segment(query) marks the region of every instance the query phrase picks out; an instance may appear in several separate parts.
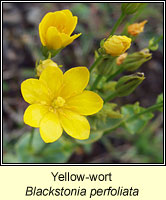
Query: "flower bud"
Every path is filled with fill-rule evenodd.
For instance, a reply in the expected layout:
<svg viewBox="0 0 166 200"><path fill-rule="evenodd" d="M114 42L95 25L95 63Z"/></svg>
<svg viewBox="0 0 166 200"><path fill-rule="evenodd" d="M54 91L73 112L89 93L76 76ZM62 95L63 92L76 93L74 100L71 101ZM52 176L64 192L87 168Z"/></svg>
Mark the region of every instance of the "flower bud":
<svg viewBox="0 0 166 200"><path fill-rule="evenodd" d="M121 65L124 61L126 58L128 54L129 53L123 53L125 54L121 54L116 60L116 64L118 65Z"/></svg>
<svg viewBox="0 0 166 200"><path fill-rule="evenodd" d="M134 74L121 77L118 81L115 87L116 95L116 96L120 97L127 96L133 92L138 86L139 85L140 85L145 78L143 73L137 72L139 73Z"/></svg>
<svg viewBox="0 0 166 200"><path fill-rule="evenodd" d="M122 3L121 9L122 11L122 13L129 15L134 13L139 10L139 9L142 5L144 3Z"/></svg>
<svg viewBox="0 0 166 200"><path fill-rule="evenodd" d="M110 37L105 41L103 46L107 54L110 54L112 56L118 56L122 54L128 49L130 48L131 42L131 38L125 37L127 36L117 36L115 35Z"/></svg>
<svg viewBox="0 0 166 200"><path fill-rule="evenodd" d="M82 34L77 34L71 35L75 28L77 24L78 19L77 16L73 16L72 12L70 10L66 9L66 10L57 11L48 13L44 16L39 25L39 34L41 42L43 46L49 48L47 49L57 50L65 47L70 44L77 38Z"/></svg>
<svg viewBox="0 0 166 200"><path fill-rule="evenodd" d="M133 36L136 36L142 32L143 32L144 28L144 26L147 22L147 20L145 20L140 23L135 23L128 26L128 33Z"/></svg>
<svg viewBox="0 0 166 200"><path fill-rule="evenodd" d="M108 91L114 92L115 91L115 87L117 83L117 81L108 81L110 82L105 82L103 85L102 89L103 93L108 93Z"/></svg>
<svg viewBox="0 0 166 200"><path fill-rule="evenodd" d="M97 66L97 73L105 76L110 75L112 71L114 64L114 58L112 57L106 58L108 57L104 58L103 58L102 62Z"/></svg>
<svg viewBox="0 0 166 200"><path fill-rule="evenodd" d="M115 108L117 108L117 104L113 103L105 103L103 106L102 110L98 113L95 115L99 118L102 119L106 120L105 119L109 118L114 119L118 119L123 117L123 116L120 112L120 111Z"/></svg>
<svg viewBox="0 0 166 200"><path fill-rule="evenodd" d="M146 62L152 58L152 54L148 51L150 50L146 48L142 50L141 51L130 54L129 54L123 62L122 65L125 70L130 71L134 71L138 69L142 64Z"/></svg>
<svg viewBox="0 0 166 200"><path fill-rule="evenodd" d="M50 59L46 59L48 60L40 61L40 63L36 68L38 78L39 77L44 69L48 66L51 66L58 67L58 65Z"/></svg>

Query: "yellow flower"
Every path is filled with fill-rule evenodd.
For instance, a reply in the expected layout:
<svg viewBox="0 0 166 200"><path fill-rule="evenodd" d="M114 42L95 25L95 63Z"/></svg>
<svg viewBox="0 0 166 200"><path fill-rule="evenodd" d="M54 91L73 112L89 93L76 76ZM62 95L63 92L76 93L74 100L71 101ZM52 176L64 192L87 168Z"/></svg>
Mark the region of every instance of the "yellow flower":
<svg viewBox="0 0 166 200"><path fill-rule="evenodd" d="M70 10L60 10L62 11L51 12L47 13L44 17L39 25L39 34L41 42L43 46L47 46L48 49L52 49L56 50L64 47L68 45L73 42L76 38L80 36L82 34L76 34L72 36L71 35L75 28L76 27L78 18L75 16L73 16Z"/></svg>
<svg viewBox="0 0 166 200"><path fill-rule="evenodd" d="M116 60L116 64L118 65L121 65L126 58L128 54L129 53L123 53L125 54L121 54Z"/></svg>
<svg viewBox="0 0 166 200"><path fill-rule="evenodd" d="M130 48L131 43L131 39L125 36L117 36L115 35L107 39L104 43L104 48L107 54L110 54L112 56L118 56L122 54L129 48Z"/></svg>
<svg viewBox="0 0 166 200"><path fill-rule="evenodd" d="M85 116L94 114L98 112L103 106L103 101L99 95L91 91L84 90L88 84L89 78L89 70L85 67L76 67L69 70L63 74L63 72L57 67L49 66L43 70L39 79L28 79L24 81L21 85L21 89L22 95L25 101L31 104L26 110L24 114L24 122L30 126L40 128L40 134L44 142L48 143L56 141L62 134L63 128L67 134L77 139L81 140L88 139L90 132L90 126L88 121Z"/></svg>
<svg viewBox="0 0 166 200"><path fill-rule="evenodd" d="M36 68L38 78L39 77L44 69L48 66L58 67L58 65L50 59L45 59L47 60L41 61L41 62Z"/></svg>
<svg viewBox="0 0 166 200"><path fill-rule="evenodd" d="M143 32L144 28L144 26L147 22L147 20L142 21L144 22L139 23L135 23L128 26L128 33L133 36L136 36L142 32Z"/></svg>

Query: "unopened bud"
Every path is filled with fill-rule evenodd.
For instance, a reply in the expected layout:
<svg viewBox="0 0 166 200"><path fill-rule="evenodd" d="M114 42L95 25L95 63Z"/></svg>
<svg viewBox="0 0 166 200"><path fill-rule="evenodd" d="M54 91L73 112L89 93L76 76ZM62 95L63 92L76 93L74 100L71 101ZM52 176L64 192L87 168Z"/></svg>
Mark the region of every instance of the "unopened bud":
<svg viewBox="0 0 166 200"><path fill-rule="evenodd" d="M126 76L124 76L118 80L118 81L115 87L116 93L118 97L127 96L133 92L142 82L145 78L143 73L138 72L138 73Z"/></svg>
<svg viewBox="0 0 166 200"><path fill-rule="evenodd" d="M152 54L148 51L150 50L146 48L142 50L138 52L137 52L127 55L127 56L123 62L122 65L125 70L130 71L134 71L138 69L142 64L146 62L152 58Z"/></svg>
<svg viewBox="0 0 166 200"><path fill-rule="evenodd" d="M103 56L103 59L101 63L97 66L97 73L102 75L106 76L110 75L113 69L115 58L110 56L109 57L105 57L105 59Z"/></svg>
<svg viewBox="0 0 166 200"><path fill-rule="evenodd" d="M142 32L143 32L144 28L144 26L147 22L147 20L142 21L144 22L139 23L135 23L128 26L128 33L133 36L136 36Z"/></svg>
<svg viewBox="0 0 166 200"><path fill-rule="evenodd" d="M115 87L117 83L117 81L108 81L110 82L106 82L104 83L102 88L103 92L104 93L108 93L108 91L114 92L115 91Z"/></svg>
<svg viewBox="0 0 166 200"><path fill-rule="evenodd" d="M48 66L58 67L58 65L50 59L47 59L43 61L40 61L40 63L36 68L38 78L39 77L44 69Z"/></svg>
<svg viewBox="0 0 166 200"><path fill-rule="evenodd" d="M134 13L139 10L139 9L142 5L144 3L122 3L121 9L122 11L122 13L129 15Z"/></svg>
<svg viewBox="0 0 166 200"><path fill-rule="evenodd" d="M118 119L123 117L123 115L119 112L120 111L115 108L117 108L117 104L113 103L105 103L103 106L102 110L98 113L97 114L96 116L99 118L104 119L110 118L113 119Z"/></svg>
<svg viewBox="0 0 166 200"><path fill-rule="evenodd" d="M131 38L129 38L126 36L120 36L114 35L110 37L104 42L103 48L105 49L105 50L107 54L109 54L114 57L114 56L118 56L126 52L126 50L130 48L131 44Z"/></svg>
<svg viewBox="0 0 166 200"><path fill-rule="evenodd" d="M129 53L123 53L125 54L121 54L116 60L116 64L118 65L121 65L124 61L126 58L128 54Z"/></svg>

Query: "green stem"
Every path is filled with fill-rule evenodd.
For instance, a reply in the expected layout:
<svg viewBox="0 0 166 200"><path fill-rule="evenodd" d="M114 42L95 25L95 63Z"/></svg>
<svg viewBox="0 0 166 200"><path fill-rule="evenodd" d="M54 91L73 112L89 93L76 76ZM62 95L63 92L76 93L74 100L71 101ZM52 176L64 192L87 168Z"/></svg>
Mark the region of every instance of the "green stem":
<svg viewBox="0 0 166 200"><path fill-rule="evenodd" d="M156 110L157 110L162 107L163 107L163 102L156 104L152 106L141 112L131 116L119 122L119 123L109 130L106 131L105 134L109 133L109 132L114 130L121 126L121 124L122 126L124 122L132 121L135 117L137 117L146 113L153 112Z"/></svg>
<svg viewBox="0 0 166 200"><path fill-rule="evenodd" d="M115 73L111 75L107 78L106 82L110 81L125 70L124 69L123 67L121 68L115 72Z"/></svg>
<svg viewBox="0 0 166 200"><path fill-rule="evenodd" d="M126 119L126 121L129 121L134 120L132 119L141 115L149 112L153 112L158 109L162 107L163 106L163 102L156 104L139 113L136 114Z"/></svg>
<svg viewBox="0 0 166 200"><path fill-rule="evenodd" d="M51 55L52 55L50 51L48 53L48 58L46 59L51 59Z"/></svg>
<svg viewBox="0 0 166 200"><path fill-rule="evenodd" d="M89 70L91 73L93 69L101 63L103 59L102 55L100 55L91 66Z"/></svg>
<svg viewBox="0 0 166 200"><path fill-rule="evenodd" d="M91 90L95 90L96 89L98 84L102 78L102 76L103 75L99 74L96 79L91 88Z"/></svg>
<svg viewBox="0 0 166 200"><path fill-rule="evenodd" d="M125 13L121 13L121 16L120 17L117 21L112 30L110 34L110 36L114 34L116 30L121 23L125 17L126 16Z"/></svg>
<svg viewBox="0 0 166 200"><path fill-rule="evenodd" d="M147 5L147 3L146 3L141 6L141 7L136 13L130 20L129 24L130 24L134 23L144 10Z"/></svg>
<svg viewBox="0 0 166 200"><path fill-rule="evenodd" d="M145 5L142 5L141 9L139 9L136 13L129 21L125 26L121 34L121 35L125 35L128 36L128 33L127 28L129 25L134 23L141 14L147 5L147 3L143 4ZM133 40L132 41L133 43Z"/></svg>
<svg viewBox="0 0 166 200"><path fill-rule="evenodd" d="M29 149L32 149L32 145L34 134L35 128L32 128L32 129L29 141Z"/></svg>
<svg viewBox="0 0 166 200"><path fill-rule="evenodd" d="M105 68L100 68L99 73L100 73L97 77L93 84L92 85L91 89L94 90L96 89L98 84L102 78L104 74L108 74L112 72L109 71L111 70L113 66L112 66L116 57L112 57L108 58L104 57L104 59L102 56L100 62L105 61L103 62L104 66L101 66Z"/></svg>
<svg viewBox="0 0 166 200"><path fill-rule="evenodd" d="M104 135L108 134L109 133L111 132L109 131L114 131L115 130L122 125L125 121L126 120L123 120L121 121L114 126L110 129L106 131L105 131Z"/></svg>
<svg viewBox="0 0 166 200"><path fill-rule="evenodd" d="M162 34L159 38L154 41L153 45L156 45L163 37L163 36Z"/></svg>

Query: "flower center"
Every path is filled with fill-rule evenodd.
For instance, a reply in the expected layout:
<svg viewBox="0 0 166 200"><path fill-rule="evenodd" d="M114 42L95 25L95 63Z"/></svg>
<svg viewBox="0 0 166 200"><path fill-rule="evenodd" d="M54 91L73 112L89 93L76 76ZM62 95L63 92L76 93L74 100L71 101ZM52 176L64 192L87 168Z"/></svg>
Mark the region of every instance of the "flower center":
<svg viewBox="0 0 166 200"><path fill-rule="evenodd" d="M63 33L65 28L66 27L62 24L61 24L56 27L60 33Z"/></svg>
<svg viewBox="0 0 166 200"><path fill-rule="evenodd" d="M65 103L65 101L62 97L58 96L57 98L53 100L52 104L51 104L53 108L56 108L63 107L63 106Z"/></svg>

